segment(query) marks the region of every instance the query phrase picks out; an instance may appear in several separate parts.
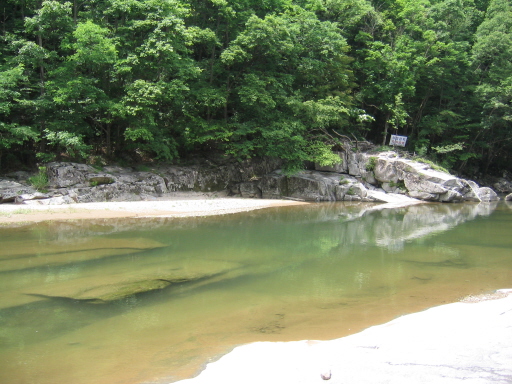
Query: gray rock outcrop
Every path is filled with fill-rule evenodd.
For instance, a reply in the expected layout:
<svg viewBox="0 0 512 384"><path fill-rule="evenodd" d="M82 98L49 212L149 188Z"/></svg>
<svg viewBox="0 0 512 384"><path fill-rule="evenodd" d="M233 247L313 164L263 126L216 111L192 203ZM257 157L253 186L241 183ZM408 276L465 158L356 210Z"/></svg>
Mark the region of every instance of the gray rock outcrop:
<svg viewBox="0 0 512 384"><path fill-rule="evenodd" d="M51 205L109 201L128 201L151 200L180 191L210 192L231 190L235 184L238 192L240 183L245 183L241 189L246 196L261 197L261 189L250 180L256 180L279 167L280 162L272 159L264 159L241 162L228 162L215 164L211 161L188 166L168 166L160 165L141 171L126 167L106 166L100 169L84 164L61 162L47 163L45 168L48 181L48 186L42 194L28 184L29 173L15 180L14 174L7 179L0 180L0 203L15 203Z"/></svg>
<svg viewBox="0 0 512 384"><path fill-rule="evenodd" d="M16 181L10 180L0 180L0 203L12 203L19 199L19 196L26 195L35 194L37 191L32 187L25 184L22 184Z"/></svg>
<svg viewBox="0 0 512 384"><path fill-rule="evenodd" d="M415 200L438 202L455 202L470 201L487 202L500 200L497 194L491 189L486 187L480 188L475 182L462 179L444 172L434 169L428 164L398 157L395 152L387 152L374 155L363 153L352 153L338 152L341 162L331 167L317 166L315 171L305 171L289 176L278 170L264 176L260 180L252 182L250 190L241 187L235 192L244 197L250 197L254 195L253 190L261 191L262 198L281 198L285 197L310 201L369 201L392 202L396 203Z"/></svg>
<svg viewBox="0 0 512 384"><path fill-rule="evenodd" d="M39 192L22 180L23 174L0 181L0 202L34 204L65 204L108 201L131 201L156 199L180 191L208 192L223 191L233 195L252 198L285 198L308 201L353 201L399 203L409 203L413 201L454 202L470 201L487 202L500 200L497 194L491 189L435 169L431 165L400 157L394 152L372 153L337 152L340 162L331 167L316 166L314 170L303 171L293 175L287 175L279 169L280 161L269 159L251 160L240 163L227 161L215 164L210 161L188 166L166 166L160 165L141 170L116 166L108 166L98 169L84 164L56 162L47 164L48 191Z"/></svg>
<svg viewBox="0 0 512 384"><path fill-rule="evenodd" d="M508 194L512 193L512 182L504 178L500 178L493 186L495 190L499 192L499 193Z"/></svg>

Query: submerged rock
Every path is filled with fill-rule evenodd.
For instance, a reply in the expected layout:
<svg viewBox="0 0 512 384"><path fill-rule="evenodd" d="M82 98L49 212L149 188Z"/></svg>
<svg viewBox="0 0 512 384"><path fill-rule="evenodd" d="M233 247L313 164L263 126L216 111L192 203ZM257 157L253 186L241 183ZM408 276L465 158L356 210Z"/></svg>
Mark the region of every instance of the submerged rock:
<svg viewBox="0 0 512 384"><path fill-rule="evenodd" d="M68 291L58 295L52 294L28 294L39 298L52 299L66 299L84 302L91 304L103 304L118 301L127 298L137 296L141 294L162 290L171 286L182 285L198 286L216 279L227 273L230 269L221 269L214 272L197 272L191 273L185 270L168 274L155 273L144 279L140 277L134 277L131 279L124 277L119 281L116 281L115 275L111 283L98 284L97 279L84 279L79 282L75 282L75 286L70 286ZM88 281L87 286L84 282ZM51 288L55 291L54 287Z"/></svg>
<svg viewBox="0 0 512 384"><path fill-rule="evenodd" d="M147 292L160 290L172 285L181 284L190 282L207 277L207 275L194 278L181 277L183 278L171 277L165 278L165 275L161 278L154 278L146 280L123 282L116 284L110 284L87 289L83 294L79 294L70 298L78 300L85 300L91 303L97 304L115 301L143 293Z"/></svg>

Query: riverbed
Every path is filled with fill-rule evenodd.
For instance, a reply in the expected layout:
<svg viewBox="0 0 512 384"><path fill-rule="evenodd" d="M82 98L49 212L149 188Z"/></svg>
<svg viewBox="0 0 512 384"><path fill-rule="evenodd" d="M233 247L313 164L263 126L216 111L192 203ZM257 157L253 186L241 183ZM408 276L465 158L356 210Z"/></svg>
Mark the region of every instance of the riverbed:
<svg viewBox="0 0 512 384"><path fill-rule="evenodd" d="M170 382L196 375L205 365L238 345L255 341L283 341L338 338L419 310L512 285L512 214L507 204L424 204L399 208L379 209L382 205L366 203L320 203L285 207L276 207L219 216L79 219L20 223L2 228L0 235L0 383L152 383Z"/></svg>

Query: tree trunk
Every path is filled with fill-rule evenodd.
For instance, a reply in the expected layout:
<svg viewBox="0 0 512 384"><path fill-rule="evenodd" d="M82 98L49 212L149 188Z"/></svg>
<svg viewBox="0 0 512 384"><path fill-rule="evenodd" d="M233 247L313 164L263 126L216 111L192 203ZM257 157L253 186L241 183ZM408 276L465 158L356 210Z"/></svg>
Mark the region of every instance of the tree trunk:
<svg viewBox="0 0 512 384"><path fill-rule="evenodd" d="M231 87L230 84L230 73L228 68L227 78L226 93L226 97L224 105L224 116L225 124L227 124L228 118L228 101Z"/></svg>
<svg viewBox="0 0 512 384"><path fill-rule="evenodd" d="M40 73L40 94L41 96L44 95L45 91L45 77L43 61L41 59L40 65L40 69L39 67ZM42 38L41 34L39 33L37 36L37 41L40 48L42 48L43 47Z"/></svg>
<svg viewBox="0 0 512 384"><path fill-rule="evenodd" d="M391 116L391 113L388 113L385 120L382 145L384 146L386 145L386 141L388 132L389 124L389 120Z"/></svg>
<svg viewBox="0 0 512 384"><path fill-rule="evenodd" d="M431 94L431 89L429 89L426 94L421 103L417 113L412 123L411 134L412 135L417 131L417 127L422 118L423 112Z"/></svg>
<svg viewBox="0 0 512 384"><path fill-rule="evenodd" d="M109 158L110 159L112 154L111 143L111 130L110 123L108 123L106 129L106 152L107 158Z"/></svg>

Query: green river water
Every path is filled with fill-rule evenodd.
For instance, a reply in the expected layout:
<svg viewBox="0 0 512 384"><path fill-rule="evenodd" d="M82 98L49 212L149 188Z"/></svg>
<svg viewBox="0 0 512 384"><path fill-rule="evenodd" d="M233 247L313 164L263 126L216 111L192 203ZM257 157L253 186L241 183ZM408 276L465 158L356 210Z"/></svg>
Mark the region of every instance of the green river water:
<svg viewBox="0 0 512 384"><path fill-rule="evenodd" d="M377 204L335 203L273 208L224 216L176 219L122 219L94 221L71 221L20 225L0 228L0 384L111 384L166 383L193 376L208 362L242 343L267 340L276 341L338 338L415 311L501 288L512 288L512 207L502 202L498 204L425 204L396 209L379 210Z"/></svg>

